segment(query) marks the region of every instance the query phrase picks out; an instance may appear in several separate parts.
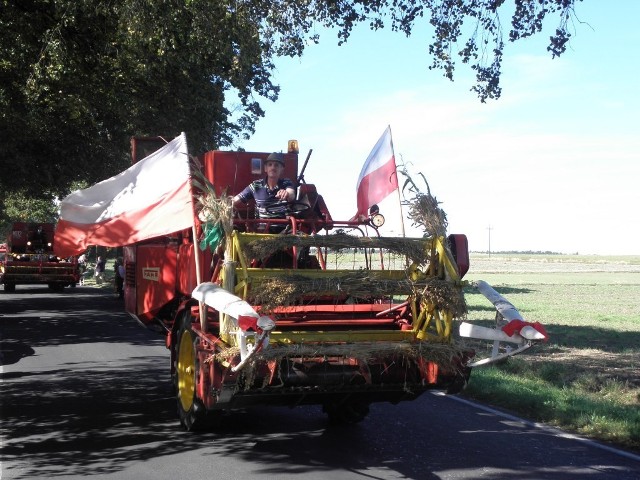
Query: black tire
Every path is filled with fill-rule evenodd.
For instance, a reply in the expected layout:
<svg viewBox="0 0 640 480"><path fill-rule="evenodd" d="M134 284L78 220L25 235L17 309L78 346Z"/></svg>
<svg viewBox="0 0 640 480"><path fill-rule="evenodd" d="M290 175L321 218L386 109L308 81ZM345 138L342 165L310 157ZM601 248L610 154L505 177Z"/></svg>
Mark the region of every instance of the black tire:
<svg viewBox="0 0 640 480"><path fill-rule="evenodd" d="M4 291L8 293L16 292L15 291L15 284L10 283L6 283L5 285L4 283Z"/></svg>
<svg viewBox="0 0 640 480"><path fill-rule="evenodd" d="M196 349L196 343L197 337L191 327L191 319L187 317L182 320L177 335L174 382L176 389L177 409L181 424L188 431L197 431L207 428L207 414L205 406L197 396L196 388L199 365Z"/></svg>
<svg viewBox="0 0 640 480"><path fill-rule="evenodd" d="M365 419L369 412L369 403L358 401L327 404L323 405L323 411L328 415L329 423L333 425L345 425L358 423Z"/></svg>

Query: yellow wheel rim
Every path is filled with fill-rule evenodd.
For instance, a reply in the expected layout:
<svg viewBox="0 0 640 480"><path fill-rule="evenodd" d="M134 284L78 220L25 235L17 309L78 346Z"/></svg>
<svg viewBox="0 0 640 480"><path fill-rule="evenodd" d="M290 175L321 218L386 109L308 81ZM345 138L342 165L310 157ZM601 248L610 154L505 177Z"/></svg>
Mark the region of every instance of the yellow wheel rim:
<svg viewBox="0 0 640 480"><path fill-rule="evenodd" d="M181 337L179 346L177 367L178 387L178 396L184 411L189 411L192 406L195 390L195 350L191 335L188 331L184 331Z"/></svg>

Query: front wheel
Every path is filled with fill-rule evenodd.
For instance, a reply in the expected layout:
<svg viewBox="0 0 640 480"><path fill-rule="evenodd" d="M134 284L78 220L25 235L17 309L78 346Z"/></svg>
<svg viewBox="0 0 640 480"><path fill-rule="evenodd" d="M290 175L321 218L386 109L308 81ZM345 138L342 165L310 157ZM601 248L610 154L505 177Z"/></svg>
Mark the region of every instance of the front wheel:
<svg viewBox="0 0 640 480"><path fill-rule="evenodd" d="M176 369L175 374L177 397L177 408L181 423L186 430L191 431L202 429L206 426L206 409L203 403L197 396L197 375L199 366L196 351L196 345L197 337L191 327L190 318L185 318L178 332L177 341Z"/></svg>

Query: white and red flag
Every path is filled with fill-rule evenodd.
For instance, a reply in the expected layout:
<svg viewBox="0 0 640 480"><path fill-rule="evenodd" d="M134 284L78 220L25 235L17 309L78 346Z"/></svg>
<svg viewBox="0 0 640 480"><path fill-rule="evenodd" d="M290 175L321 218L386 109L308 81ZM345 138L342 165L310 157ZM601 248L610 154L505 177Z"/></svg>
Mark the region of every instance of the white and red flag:
<svg viewBox="0 0 640 480"><path fill-rule="evenodd" d="M91 245L108 246L112 247L126 245L150 238L167 234L191 227L194 221L192 196L190 184L190 168L185 134L183 133L171 142L119 174L85 189L74 192L61 201L60 218L56 228L53 251L60 257L66 257L83 252Z"/></svg>
<svg viewBox="0 0 640 480"><path fill-rule="evenodd" d="M398 187L398 181L390 127L389 125L376 144L367 158L358 178L357 187L357 212L354 219L361 215L367 216L370 207L378 203L395 191Z"/></svg>

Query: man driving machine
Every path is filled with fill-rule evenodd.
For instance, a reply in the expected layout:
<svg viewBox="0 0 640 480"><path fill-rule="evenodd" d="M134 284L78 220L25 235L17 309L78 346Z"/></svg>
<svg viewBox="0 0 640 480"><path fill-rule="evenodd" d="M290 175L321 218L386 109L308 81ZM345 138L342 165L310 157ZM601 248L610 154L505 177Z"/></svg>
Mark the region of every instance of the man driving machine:
<svg viewBox="0 0 640 480"><path fill-rule="evenodd" d="M254 181L238 194L233 197L233 205L237 206L242 203L246 204L252 197L255 201L258 217L266 219L285 218L287 211L287 202L293 202L296 194L293 182L287 178L280 178L284 170L284 153L273 152L268 156L264 166L266 177L262 179Z"/></svg>

